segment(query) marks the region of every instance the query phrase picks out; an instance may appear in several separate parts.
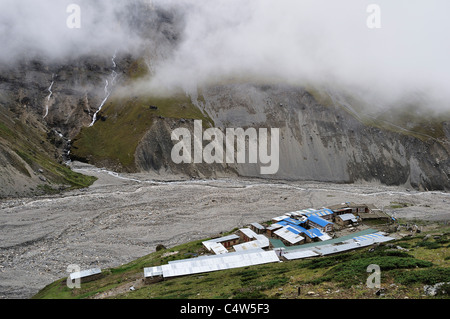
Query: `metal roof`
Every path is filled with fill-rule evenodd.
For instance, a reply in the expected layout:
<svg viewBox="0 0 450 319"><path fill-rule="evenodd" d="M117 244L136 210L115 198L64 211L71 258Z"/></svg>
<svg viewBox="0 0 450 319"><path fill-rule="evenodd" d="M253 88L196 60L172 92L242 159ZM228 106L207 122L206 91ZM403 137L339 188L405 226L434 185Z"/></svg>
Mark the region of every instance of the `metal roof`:
<svg viewBox="0 0 450 319"><path fill-rule="evenodd" d="M264 230L265 228L265 227L258 223L254 222L255 223L251 223L250 225L260 230Z"/></svg>
<svg viewBox="0 0 450 319"><path fill-rule="evenodd" d="M234 234L226 236L225 236L218 238L211 239L203 242L201 243L209 250L211 250L211 246L217 243L221 243L227 241L239 239L239 236L238 236Z"/></svg>
<svg viewBox="0 0 450 319"><path fill-rule="evenodd" d="M378 232L376 233L368 234L360 236L355 237L352 239L359 241L369 240L373 240L377 242L386 241L385 239L388 238L386 239L394 240L394 238L384 236L382 233Z"/></svg>
<svg viewBox="0 0 450 319"><path fill-rule="evenodd" d="M283 258L284 257L289 260L301 259L303 258L314 257L319 256L319 254L311 250L301 250L303 251L299 251L291 252L283 254Z"/></svg>
<svg viewBox="0 0 450 319"><path fill-rule="evenodd" d="M243 228L238 230L243 233L243 234L249 238L256 238L256 234L257 235L254 231L249 228Z"/></svg>
<svg viewBox="0 0 450 319"><path fill-rule="evenodd" d="M284 221L290 224L297 225L301 224L301 221L291 218L286 218L282 221Z"/></svg>
<svg viewBox="0 0 450 319"><path fill-rule="evenodd" d="M305 209L296 211L296 213L303 214L301 215L309 214L316 211L316 210L312 208L307 208L309 209Z"/></svg>
<svg viewBox="0 0 450 319"><path fill-rule="evenodd" d="M342 221L352 220L350 221L357 222L356 216L354 214L348 213L343 214L338 216Z"/></svg>
<svg viewBox="0 0 450 319"><path fill-rule="evenodd" d="M309 217L310 216L317 216L319 217L333 214L333 211L327 208L321 208L323 209L313 210L306 210L303 214Z"/></svg>
<svg viewBox="0 0 450 319"><path fill-rule="evenodd" d="M276 223L266 228L266 229L270 231L273 230L278 229L284 226L278 223Z"/></svg>
<svg viewBox="0 0 450 319"><path fill-rule="evenodd" d="M300 246L290 246L286 247L286 245L284 248L289 251L296 251L300 249L311 249L312 247L324 245L328 245L343 242L349 240L353 240L354 237L365 235L378 232L377 230L373 229L364 229L366 230L356 232L352 234L336 238L330 239L326 241L314 242L303 244ZM271 238L270 240L273 245L273 239ZM284 247L279 245L276 247Z"/></svg>
<svg viewBox="0 0 450 319"><path fill-rule="evenodd" d="M377 243L395 240L395 238L389 237L384 235L380 233L373 233L375 234L370 234L356 237L352 240L348 240L343 242L339 244L330 245L326 245L310 248L312 250L322 255L326 255L350 250L367 246Z"/></svg>
<svg viewBox="0 0 450 319"><path fill-rule="evenodd" d="M333 224L332 223L316 215L310 215L308 218L308 220L314 223L320 225L318 226L324 227L329 224Z"/></svg>
<svg viewBox="0 0 450 319"><path fill-rule="evenodd" d="M201 256L200 256L192 258L175 260L168 261L168 264L184 263L189 260L194 261L192 260L199 261L206 259L210 260L216 258L221 258L225 255L203 255ZM245 252L230 252L226 255L232 255L236 256L240 254L246 254L247 252L243 251ZM258 251L262 252L265 250L259 249L258 250Z"/></svg>
<svg viewBox="0 0 450 319"><path fill-rule="evenodd" d="M346 236L342 237L344 238L349 237L345 240L340 239L342 238L331 239L329 244L324 242L320 242L308 244L299 245L294 247L287 247L287 250L284 255L287 259L288 254L299 253L300 258L303 254L307 255L308 251L312 251L320 255L327 255L341 252L364 247L369 246L373 244L393 240L395 240L395 238L387 236L380 232L376 232L378 233L360 235L353 238ZM373 231L369 229L364 231L358 233L363 233L369 231ZM295 255L290 255L293 260Z"/></svg>
<svg viewBox="0 0 450 319"><path fill-rule="evenodd" d="M273 221L278 222L288 217L285 215L281 215L283 216L279 216L272 218Z"/></svg>
<svg viewBox="0 0 450 319"><path fill-rule="evenodd" d="M309 229L309 230L304 228L300 226L296 226L292 225L290 227L295 229L301 233L302 233L309 237L310 238L314 238L324 235L319 231L321 230L315 229Z"/></svg>
<svg viewBox="0 0 450 319"><path fill-rule="evenodd" d="M214 244L210 246L210 250L212 250L216 255L228 253L228 250L220 243L214 243Z"/></svg>
<svg viewBox="0 0 450 319"><path fill-rule="evenodd" d="M163 272L161 266L154 266L156 267L152 267L144 268L144 277L146 278L158 276L161 276Z"/></svg>
<svg viewBox="0 0 450 319"><path fill-rule="evenodd" d="M316 247L312 250L315 252L316 252L322 256L336 253L344 251L342 249L338 249L337 246L331 245L323 245L325 246Z"/></svg>
<svg viewBox="0 0 450 319"><path fill-rule="evenodd" d="M282 238L292 244L296 244L304 240L304 237L300 236L300 232L292 227L288 226L289 227L283 226L282 228L274 232L276 235Z"/></svg>
<svg viewBox="0 0 450 319"><path fill-rule="evenodd" d="M70 280L78 279L88 277L94 275L100 274L101 273L101 269L97 268L93 268L95 269L91 269L78 272L71 273L69 277L70 277Z"/></svg>
<svg viewBox="0 0 450 319"><path fill-rule="evenodd" d="M251 250L244 253L239 252L220 255L208 256L201 258L195 258L180 260L175 263L171 263L161 266L163 275L165 277L171 277L187 275L229 269L261 264L276 262L280 262L274 251L263 251L259 249Z"/></svg>
<svg viewBox="0 0 450 319"><path fill-rule="evenodd" d="M257 240L255 240L248 242L232 246L237 251L243 251L255 249L260 248L264 248L269 247L270 242L268 238L263 235L257 235Z"/></svg>
<svg viewBox="0 0 450 319"><path fill-rule="evenodd" d="M307 230L312 233L318 237L320 237L324 235L319 229L315 228Z"/></svg>
<svg viewBox="0 0 450 319"><path fill-rule="evenodd" d="M320 236L319 237L320 240L324 241L331 240L332 238L332 237L325 233L326 234L323 234Z"/></svg>

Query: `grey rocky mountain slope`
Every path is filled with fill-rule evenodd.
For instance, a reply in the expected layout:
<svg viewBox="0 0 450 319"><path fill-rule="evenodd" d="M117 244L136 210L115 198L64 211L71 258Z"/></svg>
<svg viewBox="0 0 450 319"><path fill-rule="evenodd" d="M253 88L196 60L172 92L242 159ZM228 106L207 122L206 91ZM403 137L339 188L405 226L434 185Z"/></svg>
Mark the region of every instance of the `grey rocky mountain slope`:
<svg viewBox="0 0 450 319"><path fill-rule="evenodd" d="M389 185L404 185L422 190L449 189L449 152L448 140L450 133L448 122L443 122L446 138L440 140L432 139L420 139L412 135L366 125L339 105L324 106L303 88L284 84L260 85L249 83L238 83L202 88L200 96L191 96L193 103L210 117L217 128L280 128L280 166L277 174L268 176L259 175L260 164L218 164L176 165L171 161L170 152L174 143L169 137L174 128L183 126L193 130L192 121L183 123L169 118L160 119L148 127L148 132L137 146L135 155L136 167L142 171L157 170L203 177L245 176L349 183L359 181L377 181ZM55 161L62 163L67 157L71 140L78 134L81 128L89 125L96 110L104 97L105 82L112 74L111 56L99 57L87 57L61 64L55 64L36 61L22 64L14 68L3 68L0 86L2 119L6 124L10 121L17 121L29 127L20 138L27 139L37 149L51 155ZM3 196L24 195L24 189L43 182L37 178L39 174L11 150L14 139L10 140L4 130L2 138L1 175ZM126 76L126 70L133 61L131 56L117 56L117 86ZM50 86L53 81L52 96L48 99ZM48 115L44 118L48 102ZM29 136L41 136L36 139ZM23 165L30 174L23 170Z"/></svg>
<svg viewBox="0 0 450 319"><path fill-rule="evenodd" d="M422 140L413 136L366 125L357 119L339 105L325 106L319 103L304 89L287 85L258 85L242 83L203 88L201 97L193 97L197 105L211 117L215 125L225 132L225 128L280 128L280 166L278 172L269 178L324 181L347 183L359 181L376 181L389 185L402 185L425 190L450 188L449 151L448 143L432 139ZM149 165L148 158L141 154L156 152L156 149L165 150L163 155L165 163L170 163L170 129L158 127L158 134L165 142L158 144L151 134L143 139L138 148L137 164L142 170L159 169L159 166ZM228 168L242 176L263 177L259 172L260 164L229 164ZM166 164L173 170L186 171L172 165ZM447 136L450 134L449 125L444 123ZM183 126L194 128L192 124Z"/></svg>
<svg viewBox="0 0 450 319"><path fill-rule="evenodd" d="M259 174L260 164L195 164L178 165L173 163L170 152L174 143L170 137L173 129L179 127L192 128L192 122L169 118L160 118L148 124L147 130L137 145L134 156L136 169L142 172L151 171L200 177L243 176L350 183L359 181L378 182L389 185L404 185L422 190L450 190L450 117L442 118L440 138L421 138L407 130L392 130L362 122L354 112L349 112L344 103L327 104L314 97L309 89L287 84L269 83L263 85L241 81L229 84L209 85L194 93L190 92L193 103L219 128L280 128L280 167L275 175L266 176ZM37 155L45 156L47 162L62 163L67 160L73 141L83 127L88 127L105 97L105 91L124 85L130 78L129 69L137 59L144 57L150 72L154 63L170 55L183 38L183 18L175 11L139 6L137 1L128 15L123 16L130 29L142 39L142 47L133 54L122 50L52 60L44 57L32 56L0 67L0 193L0 197L13 197L36 194L37 187L57 187L61 183L34 161Z"/></svg>

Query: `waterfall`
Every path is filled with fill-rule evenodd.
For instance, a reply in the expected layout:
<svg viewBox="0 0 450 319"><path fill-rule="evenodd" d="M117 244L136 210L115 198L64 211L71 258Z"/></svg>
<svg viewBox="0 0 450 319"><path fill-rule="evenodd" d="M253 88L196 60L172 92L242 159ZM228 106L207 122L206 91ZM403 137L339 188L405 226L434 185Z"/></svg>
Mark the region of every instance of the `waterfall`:
<svg viewBox="0 0 450 319"><path fill-rule="evenodd" d="M51 96L53 95L52 88L54 84L54 73L52 76L52 81L50 87L48 89L49 95L47 97L46 108L46 112L43 118L45 119L48 115L49 111L49 104Z"/></svg>
<svg viewBox="0 0 450 319"><path fill-rule="evenodd" d="M104 90L105 92L105 96L97 110L93 116L93 119L89 127L93 126L97 120L98 113L101 111L104 105L108 99L112 91L113 90L108 90L110 83L107 78L105 82L105 86ZM111 86L114 85L116 79L118 75L116 71L115 70L117 66L116 62L115 61L117 51L116 51L113 56L111 60L113 65L111 75L110 74L111 82Z"/></svg>

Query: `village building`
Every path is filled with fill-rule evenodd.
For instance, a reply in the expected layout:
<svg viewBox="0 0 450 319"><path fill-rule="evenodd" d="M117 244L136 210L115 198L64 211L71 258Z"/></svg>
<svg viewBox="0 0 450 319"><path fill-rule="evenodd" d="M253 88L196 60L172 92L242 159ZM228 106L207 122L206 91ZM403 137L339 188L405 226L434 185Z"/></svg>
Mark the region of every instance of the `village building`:
<svg viewBox="0 0 450 319"><path fill-rule="evenodd" d="M279 229L283 227L283 226L277 223L271 225L267 227L266 228L266 232L267 236L272 237L274 237L274 232Z"/></svg>
<svg viewBox="0 0 450 319"><path fill-rule="evenodd" d="M247 251L231 252L227 254L202 256L193 258L169 261L168 264L155 267L144 268L144 274L145 278L153 278L156 276L161 276L164 278L172 278L182 276L216 271L250 266L276 262L281 262L273 250L267 251L260 249L252 249L254 250Z"/></svg>
<svg viewBox="0 0 450 319"><path fill-rule="evenodd" d="M327 208L321 208L323 209L314 210L310 209L307 211L301 214L308 218L311 216L316 216L326 220L332 220L334 215L334 212L331 210Z"/></svg>
<svg viewBox="0 0 450 319"><path fill-rule="evenodd" d="M217 247L216 243L219 243L225 247L227 249L234 245L239 243L239 236L232 234L233 235L223 236L225 237L216 238L206 241L205 240L202 244L206 247L205 248L212 252L212 247Z"/></svg>
<svg viewBox="0 0 450 319"><path fill-rule="evenodd" d="M352 213L356 214L361 213L365 213L369 212L369 209L367 205L365 204L356 204L352 202L350 202L350 206L352 209Z"/></svg>
<svg viewBox="0 0 450 319"><path fill-rule="evenodd" d="M102 274L101 269L97 268L93 268L93 269L86 270L78 272L71 273L69 277L71 279L69 279L73 284L76 280L80 280L80 283L85 283L93 281L101 278Z"/></svg>
<svg viewBox="0 0 450 319"><path fill-rule="evenodd" d="M283 226L283 227L279 229L274 232L274 237L281 240L286 246L298 245L299 244L304 243L305 239L305 238L301 236L301 232L289 226Z"/></svg>
<svg viewBox="0 0 450 319"><path fill-rule="evenodd" d="M283 215L281 216L273 217L272 220L272 222L276 223L281 221L289 217L285 215Z"/></svg>
<svg viewBox="0 0 450 319"><path fill-rule="evenodd" d="M328 234L334 230L334 222L340 226L356 225L367 219L392 220L389 216L373 205L357 204L349 202L318 209L306 209L288 213L272 218L273 224L265 227L258 223L252 223L246 228L241 228L234 234L204 241L203 245L214 255L209 254L193 258L169 261L166 265L144 268L144 276L146 281L152 282L169 278L187 275L275 262L282 260L291 260L329 255L369 246L375 244L390 241L395 239L372 229L363 230L355 234L338 237Z"/></svg>
<svg viewBox="0 0 450 319"><path fill-rule="evenodd" d="M256 233L259 234L263 234L265 231L265 227L258 223L255 222L250 224L250 229Z"/></svg>
<svg viewBox="0 0 450 319"><path fill-rule="evenodd" d="M350 208L350 203L340 203L342 204L338 204L329 206L326 207L329 209L334 212L334 216L337 216L341 214L352 213L353 213L353 210L351 206Z"/></svg>
<svg viewBox="0 0 450 319"><path fill-rule="evenodd" d="M335 223L336 223L342 226L353 225L357 225L358 223L358 218L354 215L350 213L344 213L346 214L342 214L335 217Z"/></svg>
<svg viewBox="0 0 450 319"><path fill-rule="evenodd" d="M308 217L307 221L307 225L311 228L316 228L324 232L329 232L333 231L333 223L320 217L316 215L312 215Z"/></svg>
<svg viewBox="0 0 450 319"><path fill-rule="evenodd" d="M217 255L222 254L228 253L228 250L223 244L219 243L212 243L209 250L215 254Z"/></svg>
<svg viewBox="0 0 450 319"><path fill-rule="evenodd" d="M269 239L265 236L261 234L258 234L255 236L255 240L250 241L239 244L233 246L233 248L236 252L241 251L246 251L254 249L265 249L270 247L270 243Z"/></svg>
<svg viewBox="0 0 450 319"><path fill-rule="evenodd" d="M239 229L239 237L240 241L247 242L255 240L258 234L249 228L241 228L243 229Z"/></svg>
<svg viewBox="0 0 450 319"><path fill-rule="evenodd" d="M362 222L364 220L378 220L383 221L387 223L392 222L392 218L390 216L374 205L372 204L368 204L370 205L366 205L366 210L363 212L359 212L357 215L361 218Z"/></svg>

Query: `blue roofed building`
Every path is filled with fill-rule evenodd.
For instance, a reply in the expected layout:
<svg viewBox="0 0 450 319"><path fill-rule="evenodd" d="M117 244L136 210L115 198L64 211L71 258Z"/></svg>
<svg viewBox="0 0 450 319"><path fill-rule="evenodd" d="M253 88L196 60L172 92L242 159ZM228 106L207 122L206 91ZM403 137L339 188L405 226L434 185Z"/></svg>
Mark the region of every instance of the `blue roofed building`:
<svg viewBox="0 0 450 319"><path fill-rule="evenodd" d="M307 220L307 223L310 228L317 228L322 231L325 232L329 232L333 231L333 223L327 220L316 215L310 215Z"/></svg>
<svg viewBox="0 0 450 319"><path fill-rule="evenodd" d="M326 220L330 220L333 218L334 214L335 213L331 210L327 208L321 208L323 209L311 210L310 210L302 212L302 216L303 215L309 218L311 216L316 216Z"/></svg>
<svg viewBox="0 0 450 319"><path fill-rule="evenodd" d="M299 220L291 218L288 217L288 218L283 219L283 221L291 225L299 225L303 223Z"/></svg>

